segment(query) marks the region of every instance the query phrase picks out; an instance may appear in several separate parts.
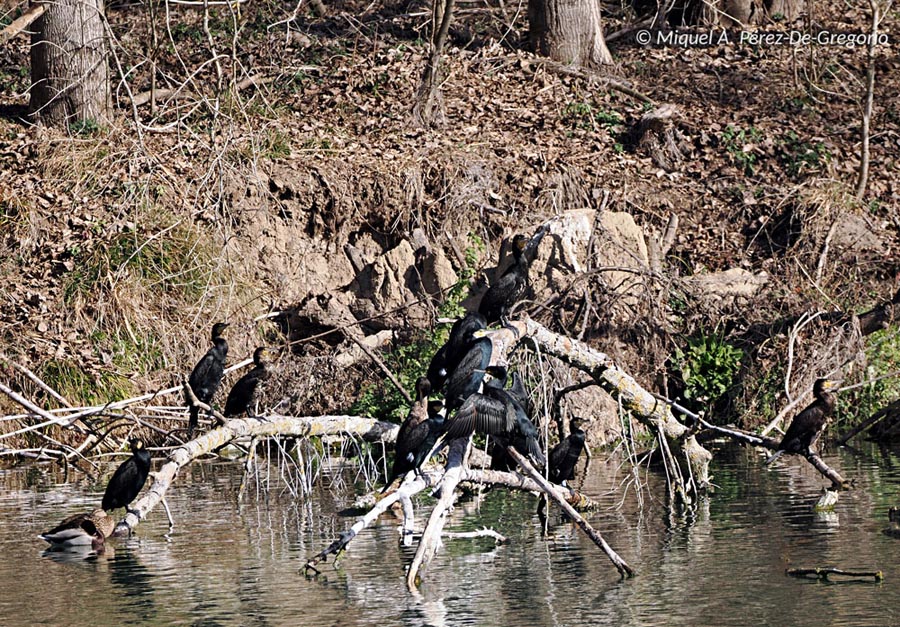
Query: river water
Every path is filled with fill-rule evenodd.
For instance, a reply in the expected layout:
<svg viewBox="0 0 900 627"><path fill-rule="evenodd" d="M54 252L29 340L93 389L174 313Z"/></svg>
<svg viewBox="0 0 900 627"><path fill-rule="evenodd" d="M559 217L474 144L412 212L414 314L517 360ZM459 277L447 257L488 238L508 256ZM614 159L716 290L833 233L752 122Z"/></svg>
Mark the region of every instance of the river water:
<svg viewBox="0 0 900 627"><path fill-rule="evenodd" d="M388 514L354 540L338 569L327 563L318 578L304 577L301 565L355 520L339 514L355 497L347 475L325 474L311 498L297 499L270 473L268 490L253 479L243 500L237 500L243 466L229 463L199 463L182 472L167 498L176 524L171 534L162 508L155 509L132 538L112 540L105 554L86 557L48 553L37 535L71 513L89 510L99 501L104 485L79 476L64 483L59 472L43 465L0 471L0 625L104 626L109 625L396 625L551 626L900 625L900 540L885 533L888 507L900 504L900 449L841 449L825 459L857 484L828 515L811 510L825 481L804 461L786 456L771 468L764 468L762 452L727 445L716 450L712 468L717 489L689 516L672 515L664 502L664 486L655 472L632 472L620 460L595 457L580 487L605 506L589 520L639 574L622 581L604 555L569 523L552 513L546 531L536 513L536 496L496 490L462 500L454 510L447 529L468 530L488 526L508 536L511 542L497 547L490 539L449 539L425 574L419 594L407 592L403 574L413 552L398 546L398 520ZM808 581L785 576L785 568L819 566L884 571L885 581ZM419 524L430 507L426 499L416 510Z"/></svg>

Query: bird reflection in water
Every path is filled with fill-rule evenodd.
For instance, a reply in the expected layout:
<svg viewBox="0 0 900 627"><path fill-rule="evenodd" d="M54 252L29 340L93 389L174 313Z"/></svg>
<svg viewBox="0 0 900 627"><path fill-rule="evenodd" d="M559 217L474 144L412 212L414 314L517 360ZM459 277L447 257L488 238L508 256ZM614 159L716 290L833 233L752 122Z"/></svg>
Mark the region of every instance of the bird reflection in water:
<svg viewBox="0 0 900 627"><path fill-rule="evenodd" d="M114 547L107 543L95 547L90 544L82 545L53 545L41 552L41 556L52 560L59 563L68 563L79 564L97 562L106 562L115 558L116 551Z"/></svg>
<svg viewBox="0 0 900 627"><path fill-rule="evenodd" d="M156 618L158 611L154 600L157 594L153 584L153 575L129 546L120 546L116 552L114 558L110 563L110 581L114 588L118 588L125 605L139 623Z"/></svg>

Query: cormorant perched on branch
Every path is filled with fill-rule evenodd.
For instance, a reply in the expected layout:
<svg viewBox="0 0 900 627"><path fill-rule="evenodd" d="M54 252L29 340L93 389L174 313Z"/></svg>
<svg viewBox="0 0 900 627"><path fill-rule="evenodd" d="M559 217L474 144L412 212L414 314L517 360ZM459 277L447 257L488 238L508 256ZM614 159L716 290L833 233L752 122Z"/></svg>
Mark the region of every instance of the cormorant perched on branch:
<svg viewBox="0 0 900 627"><path fill-rule="evenodd" d="M213 325L211 337L213 345L195 366L189 378L189 384L198 400L209 405L212 400L222 381L228 349L228 344L222 333L229 324L220 322ZM198 424L199 408L191 405L187 438L191 439Z"/></svg>
<svg viewBox="0 0 900 627"><path fill-rule="evenodd" d="M109 511L123 507L128 511L128 506L136 497L142 488L149 474L151 463L151 457L144 444L140 439L134 438L130 440L132 456L119 466L108 483L102 501L103 510Z"/></svg>
<svg viewBox="0 0 900 627"><path fill-rule="evenodd" d="M805 454L813 446L827 426L828 420L833 411L836 399L830 392L837 389L838 382L820 378L814 383L813 392L815 401L799 413L793 420L785 433L776 453L767 460L766 464L770 464L784 453L792 453Z"/></svg>
<svg viewBox="0 0 900 627"><path fill-rule="evenodd" d="M513 263L506 270L489 288L483 297L478 310L486 319L489 324L505 319L514 306L524 295L527 285L530 266L536 255L537 249L545 234L549 231L549 226L545 225L530 239L525 235L517 234L514 238L512 244Z"/></svg>
<svg viewBox="0 0 900 627"><path fill-rule="evenodd" d="M476 432L493 436L499 446L504 448L510 444L525 456L530 457L535 464L542 467L547 464L540 446L538 431L521 406L510 393L504 389L507 371L505 366L489 366L486 371L495 379L486 384L482 393L471 394L465 401L447 425L446 432L446 440L464 437Z"/></svg>
<svg viewBox="0 0 900 627"><path fill-rule="evenodd" d="M53 548L61 549L67 547L91 545L95 549L99 548L114 531L116 523L115 519L107 514L103 509L97 509L89 513L76 514L65 519L58 525L52 529L40 535L41 538L51 544Z"/></svg>
<svg viewBox="0 0 900 627"><path fill-rule="evenodd" d="M395 455L388 486L398 477L404 476L411 470L417 470L425 460L423 459L435 444L442 429L443 421L443 416L433 411L434 407L428 398L431 388L429 381L426 377L420 377L416 383L417 397L398 433L395 450Z"/></svg>
<svg viewBox="0 0 900 627"><path fill-rule="evenodd" d="M549 454L549 479L554 483L562 484L566 481L574 478L574 471L580 456L584 449L585 443L585 432L580 428L581 418L573 417L570 421L570 434L556 445Z"/></svg>
<svg viewBox="0 0 900 627"><path fill-rule="evenodd" d="M441 391L450 373L456 368L463 356L469 344L474 341L473 332L486 328L487 324L483 316L475 312L470 312L453 324L447 341L434 355L429 365L426 376L430 382L432 391L437 392Z"/></svg>
<svg viewBox="0 0 900 627"><path fill-rule="evenodd" d="M448 416L454 410L460 407L470 395L479 391L487 367L490 362L493 349L492 341L488 337L472 338L474 330L467 335L472 339L467 345L465 351L454 368L448 374L445 393L445 404Z"/></svg>
<svg viewBox="0 0 900 627"><path fill-rule="evenodd" d="M258 347L254 352L253 359L254 367L237 381L228 394L223 414L227 417L237 416L244 413L251 418L262 391L262 384L270 377L269 363L266 359L269 349L265 347Z"/></svg>

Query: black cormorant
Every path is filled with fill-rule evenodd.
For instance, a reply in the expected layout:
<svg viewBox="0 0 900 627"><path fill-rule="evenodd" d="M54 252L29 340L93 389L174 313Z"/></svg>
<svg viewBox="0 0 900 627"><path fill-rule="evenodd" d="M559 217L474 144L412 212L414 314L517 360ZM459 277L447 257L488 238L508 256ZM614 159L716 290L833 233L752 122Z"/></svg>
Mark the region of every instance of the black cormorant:
<svg viewBox="0 0 900 627"><path fill-rule="evenodd" d="M530 266L536 254L538 246L549 228L546 224L529 240L526 235L519 234L514 237L512 244L513 263L506 270L489 288L485 293L477 310L486 318L488 324L504 320L515 305L524 296L527 286Z"/></svg>
<svg viewBox="0 0 900 627"><path fill-rule="evenodd" d="M495 379L484 386L483 392L471 394L447 424L446 439L453 439L466 436L476 432L492 436L500 447L511 445L522 454L530 458L537 465L543 467L546 463L540 444L538 431L525 412L523 408L509 392L504 389L507 369L502 366L489 366L486 371Z"/></svg>
<svg viewBox="0 0 900 627"><path fill-rule="evenodd" d="M227 417L237 416L244 413L251 418L262 391L262 384L270 377L269 364L266 360L266 353L270 350L265 347L258 347L254 352L253 359L254 367L235 383L228 395L223 413Z"/></svg>
<svg viewBox="0 0 900 627"><path fill-rule="evenodd" d="M417 470L425 460L425 456L435 444L441 432L443 423L443 416L439 413L440 403L429 401L428 397L431 390L429 379L422 377L417 380L416 387L417 397L398 433L396 444L394 460L389 485L398 477L404 476L411 470Z"/></svg>
<svg viewBox="0 0 900 627"><path fill-rule="evenodd" d="M40 535L42 539L51 544L53 548L60 548L91 545L96 549L113 533L116 523L115 519L107 514L103 509L97 509L89 513L76 514L67 518L54 528Z"/></svg>
<svg viewBox="0 0 900 627"><path fill-rule="evenodd" d="M827 426L828 420L833 411L836 399L830 392L837 389L837 382L821 378L814 383L813 394L816 400L795 416L778 447L778 451L767 460L766 464L770 464L784 453L794 453L805 454L816 442L821 434Z"/></svg>
<svg viewBox="0 0 900 627"><path fill-rule="evenodd" d="M213 325L211 334L213 345L195 366L189 378L189 384L198 400L206 404L210 404L222 381L228 349L228 344L222 333L229 324L220 322ZM198 424L199 408L191 405L187 438L191 439Z"/></svg>
<svg viewBox="0 0 900 627"><path fill-rule="evenodd" d="M570 420L570 434L562 440L550 451L548 475L550 480L554 483L563 484L568 480L574 478L574 471L580 456L584 449L585 443L585 433L580 427L581 419L576 417Z"/></svg>
<svg viewBox="0 0 900 627"><path fill-rule="evenodd" d="M473 332L486 328L487 324L484 316L476 312L470 312L455 322L452 327L447 341L434 355L429 365L426 376L430 382L432 391L437 392L441 391L450 373L454 370L465 353L468 345L474 341Z"/></svg>
<svg viewBox="0 0 900 627"><path fill-rule="evenodd" d="M132 456L118 467L107 485L102 501L102 509L108 511L124 507L129 511L128 506L135 498L142 488L149 474L151 463L151 456L140 439L132 438L130 442Z"/></svg>

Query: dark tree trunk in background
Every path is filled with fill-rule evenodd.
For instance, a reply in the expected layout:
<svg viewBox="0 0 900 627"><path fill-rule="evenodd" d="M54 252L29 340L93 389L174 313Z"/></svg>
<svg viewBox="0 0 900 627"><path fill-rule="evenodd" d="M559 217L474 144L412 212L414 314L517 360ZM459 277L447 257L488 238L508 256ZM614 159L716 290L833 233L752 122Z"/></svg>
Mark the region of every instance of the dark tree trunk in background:
<svg viewBox="0 0 900 627"><path fill-rule="evenodd" d="M612 58L603 38L599 0L529 0L528 9L530 39L535 51L560 63L577 67L594 67L612 63Z"/></svg>
<svg viewBox="0 0 900 627"><path fill-rule="evenodd" d="M807 7L807 0L691 0L689 4L693 6L693 10L687 11L688 15L696 15L696 19L691 21L697 24L709 26L720 26L728 28L735 28L755 24L762 24L769 20L777 20L791 22L797 19Z"/></svg>
<svg viewBox="0 0 900 627"><path fill-rule="evenodd" d="M103 0L54 0L46 4L46 11L35 24L35 32L32 36L30 110L35 119L48 125L65 126L81 121L101 122L107 119L109 100L109 84L106 42L102 18Z"/></svg>

